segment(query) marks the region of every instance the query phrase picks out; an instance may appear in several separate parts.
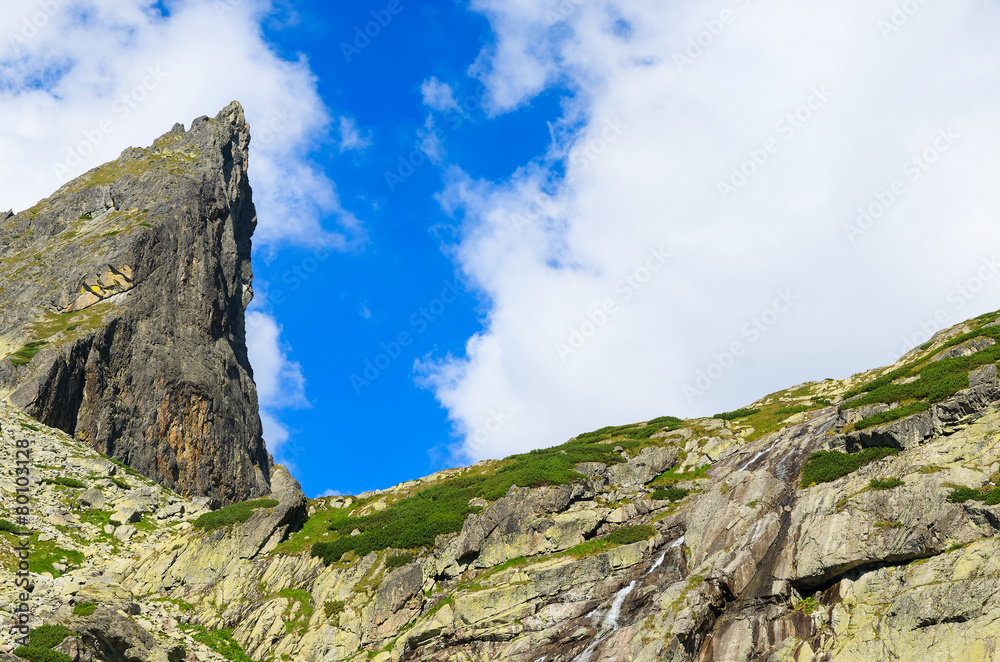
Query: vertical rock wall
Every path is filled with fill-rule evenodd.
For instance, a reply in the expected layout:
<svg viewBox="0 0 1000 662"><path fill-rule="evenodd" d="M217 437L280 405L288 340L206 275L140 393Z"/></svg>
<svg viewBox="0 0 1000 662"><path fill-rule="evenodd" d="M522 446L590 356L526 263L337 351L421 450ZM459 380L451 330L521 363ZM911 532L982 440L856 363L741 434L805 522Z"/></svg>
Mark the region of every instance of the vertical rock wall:
<svg viewBox="0 0 1000 662"><path fill-rule="evenodd" d="M120 158L77 179L31 209L0 221L0 358L0 393L27 413L185 495L205 495L226 503L268 494L271 460L264 447L256 393L246 347L245 309L252 297L251 240L257 221L247 172L250 131L239 103L233 103L214 118L197 118L187 132L180 124L147 149L128 149Z"/></svg>

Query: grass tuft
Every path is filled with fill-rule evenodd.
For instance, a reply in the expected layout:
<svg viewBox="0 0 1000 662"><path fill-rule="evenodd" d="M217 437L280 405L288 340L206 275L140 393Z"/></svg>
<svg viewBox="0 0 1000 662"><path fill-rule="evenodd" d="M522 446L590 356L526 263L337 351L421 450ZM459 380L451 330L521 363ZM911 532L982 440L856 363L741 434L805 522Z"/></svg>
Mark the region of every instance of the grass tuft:
<svg viewBox="0 0 1000 662"><path fill-rule="evenodd" d="M227 629L213 630L209 631L203 626L187 624L179 624L180 628L186 631L193 632L192 638L196 641L205 645L232 662L256 662L248 656L240 645L232 636L232 631Z"/></svg>
<svg viewBox="0 0 1000 662"><path fill-rule="evenodd" d="M854 424L854 429L859 430L874 426L883 424L904 418L913 414L923 412L929 410L931 405L924 402L914 402L909 404L900 406L893 409L864 418Z"/></svg>
<svg viewBox="0 0 1000 662"><path fill-rule="evenodd" d="M53 648L61 643L68 636L75 634L63 625L44 625L30 631L29 636L29 645L42 648Z"/></svg>
<svg viewBox="0 0 1000 662"><path fill-rule="evenodd" d="M416 559L416 555L411 553L404 553L390 556L387 558L385 564L388 569L398 568L407 565Z"/></svg>
<svg viewBox="0 0 1000 662"><path fill-rule="evenodd" d="M24 347L11 355L11 362L16 366L20 366L27 365L41 351L42 347L48 344L48 341L42 340L26 343Z"/></svg>
<svg viewBox="0 0 1000 662"><path fill-rule="evenodd" d="M988 505L996 505L1000 504L1000 485L987 490L964 487L955 488L952 493L947 496L948 500L957 503L964 503L971 500L983 501Z"/></svg>
<svg viewBox="0 0 1000 662"><path fill-rule="evenodd" d="M628 526L620 528L601 538L587 541L563 552L555 554L555 556L569 556L580 558L594 555L615 547L630 544L649 539L657 535L657 531L653 526L642 525L640 526Z"/></svg>
<svg viewBox="0 0 1000 662"><path fill-rule="evenodd" d="M890 478L888 479L872 479L869 483L869 488L878 491L884 491L905 485L905 482L897 478Z"/></svg>
<svg viewBox="0 0 1000 662"><path fill-rule="evenodd" d="M31 662L74 662L73 658L66 654L47 648L42 648L34 646L26 647L22 646L15 649L13 652L15 656Z"/></svg>
<svg viewBox="0 0 1000 662"><path fill-rule="evenodd" d="M73 610L73 614L79 616L89 616L93 614L96 609L96 605L90 602L81 602L75 606Z"/></svg>
<svg viewBox="0 0 1000 662"><path fill-rule="evenodd" d="M4 519L0 519L0 531L7 532L14 534L18 534L22 533L22 529L13 523L9 521Z"/></svg>
<svg viewBox="0 0 1000 662"><path fill-rule="evenodd" d="M58 477L50 479L48 478L42 480L44 484L59 485L76 489L86 488L86 484L80 480L64 477Z"/></svg>
<svg viewBox="0 0 1000 662"><path fill-rule="evenodd" d="M734 411L721 413L714 415L713 418L729 421L735 420L735 419L748 417L759 413L760 409L756 408L742 408Z"/></svg>
<svg viewBox="0 0 1000 662"><path fill-rule="evenodd" d="M346 606L343 601L326 601L324 604L324 613L327 619L329 619L335 615L338 615L343 612Z"/></svg>

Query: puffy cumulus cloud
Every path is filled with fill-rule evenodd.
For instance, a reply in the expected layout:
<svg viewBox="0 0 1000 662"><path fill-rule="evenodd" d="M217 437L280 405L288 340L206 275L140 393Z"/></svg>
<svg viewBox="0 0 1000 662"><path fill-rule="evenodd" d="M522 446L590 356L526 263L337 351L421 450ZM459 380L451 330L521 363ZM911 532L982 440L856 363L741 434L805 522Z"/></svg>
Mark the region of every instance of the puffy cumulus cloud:
<svg viewBox="0 0 1000 662"><path fill-rule="evenodd" d="M588 429L665 415L704 415L741 406L769 392L811 379L842 376L889 362L935 329L997 307L1000 182L1000 82L992 74L1000 63L1000 5L973 0L926 4L881 0L863 3L721 2L614 0L607 3L473 1L492 23L496 39L472 67L497 114L519 107L553 85L565 90L566 100L548 152L501 182L474 181L457 167L449 171L441 202L462 221L454 258L489 306L482 330L467 342L465 356L432 358L422 362L423 377L449 412L461 439L459 454L473 460L553 444Z"/></svg>
<svg viewBox="0 0 1000 662"><path fill-rule="evenodd" d="M300 364L289 359L287 348L281 339L282 328L274 318L259 310L251 309L247 315L248 354L254 370L254 378L257 388L265 439L269 450L279 462L288 464L291 458L284 451L290 436L289 430L280 420L280 411L289 408L300 408L309 406L305 393L305 381Z"/></svg>
<svg viewBox="0 0 1000 662"><path fill-rule="evenodd" d="M306 61L281 59L262 38L261 22L273 19L275 10L269 0L176 0L160 3L144 0L40 0L12 3L0 16L0 112L5 120L0 129L0 200L6 208L25 209L69 179L117 156L125 147L147 145L178 121L188 122L200 115L213 115L235 98L243 104L252 127L251 172L260 219L257 238L267 249L282 241L343 247L364 238L360 222L341 205L334 185L308 157L314 146L331 132L331 120L317 92L315 80ZM322 218L339 216L341 227L323 227ZM166 16L157 7L162 4L170 11Z"/></svg>

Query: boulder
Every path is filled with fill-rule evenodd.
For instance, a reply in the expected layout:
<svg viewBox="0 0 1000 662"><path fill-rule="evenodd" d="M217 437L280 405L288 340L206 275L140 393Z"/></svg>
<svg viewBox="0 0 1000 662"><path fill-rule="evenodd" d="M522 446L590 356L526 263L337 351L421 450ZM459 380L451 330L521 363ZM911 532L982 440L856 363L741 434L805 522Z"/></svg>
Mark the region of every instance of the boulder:
<svg viewBox="0 0 1000 662"><path fill-rule="evenodd" d="M268 497L279 501L279 505L270 510L264 509L256 510L249 520L239 527L244 538L240 546L240 557L246 559L268 552L283 540L289 533L302 525L308 518L308 501L300 486L283 465L275 465L272 474L272 494Z"/></svg>
<svg viewBox="0 0 1000 662"><path fill-rule="evenodd" d="M103 509L105 505L106 501L103 493L99 490L92 488L87 490L80 495L79 500L80 503L90 508L99 509Z"/></svg>
<svg viewBox="0 0 1000 662"><path fill-rule="evenodd" d="M110 519L115 521L122 525L136 523L142 520L142 514L140 511L133 508L120 508L113 513Z"/></svg>
<svg viewBox="0 0 1000 662"><path fill-rule="evenodd" d="M675 465L678 455L676 448L660 447L649 447L641 450L637 456L629 459L624 463L610 465L607 470L608 483L615 486L624 487L642 485L651 481L659 475Z"/></svg>
<svg viewBox="0 0 1000 662"><path fill-rule="evenodd" d="M158 640L131 618L107 607L100 607L89 617L75 617L69 623L69 627L77 633L85 646L97 653L97 659L120 660L131 662L182 662L185 658L184 646L178 642L165 642Z"/></svg>

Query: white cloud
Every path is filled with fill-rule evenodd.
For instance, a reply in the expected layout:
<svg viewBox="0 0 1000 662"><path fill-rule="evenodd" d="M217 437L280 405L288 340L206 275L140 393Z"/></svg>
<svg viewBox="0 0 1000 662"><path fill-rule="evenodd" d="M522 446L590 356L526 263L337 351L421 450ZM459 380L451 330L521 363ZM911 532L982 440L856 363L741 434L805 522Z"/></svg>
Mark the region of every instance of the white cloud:
<svg viewBox="0 0 1000 662"><path fill-rule="evenodd" d="M332 489L328 489L318 495L314 498L322 498L334 496L342 496L343 492L336 490Z"/></svg>
<svg viewBox="0 0 1000 662"><path fill-rule="evenodd" d="M423 99L423 104L434 110L443 112L450 111L460 111L459 106L454 96L454 89L449 85L440 81L435 77L431 77L423 82L421 86L421 91Z"/></svg>
<svg viewBox="0 0 1000 662"><path fill-rule="evenodd" d="M339 119L340 145L340 153L353 150L362 151L372 144L370 133L363 135L360 130L355 119L343 115Z"/></svg>
<svg viewBox="0 0 1000 662"><path fill-rule="evenodd" d="M467 341L467 357L425 361L421 368L464 439L461 453L472 460L560 442L584 430L666 414L699 415L735 408L767 393L810 379L841 376L889 362L905 343L914 346L939 310L949 324L997 307L1000 279L990 262L1000 241L1000 129L1000 83L992 73L1000 63L1000 6L969 0L923 5L894 32L892 0L835 4L736 0L711 7L691 1L620 0L603 4L474 0L472 7L489 17L497 38L471 70L486 84L494 113L516 109L556 82L572 91L548 154L499 182L476 181L453 169L441 202L465 218L455 256L467 278L491 305L483 330ZM880 204L890 207L881 217L848 233L863 206L878 214ZM552 174L565 165L565 180Z"/></svg>
<svg viewBox="0 0 1000 662"><path fill-rule="evenodd" d="M248 354L254 370L254 378L257 388L265 439L269 450L279 462L288 463L290 458L282 451L291 436L289 430L279 419L280 410L291 408L300 408L310 406L305 394L305 381L300 364L289 359L288 350L281 338L282 328L273 317L259 310L252 309L247 312L247 336Z"/></svg>
<svg viewBox="0 0 1000 662"><path fill-rule="evenodd" d="M425 121L424 127L417 131L419 144L419 148L428 158L432 163L439 164L444 160L445 154L445 150L440 132L437 129L433 117L429 114Z"/></svg>
<svg viewBox="0 0 1000 662"><path fill-rule="evenodd" d="M149 0L47 0L6 7L0 19L0 114L5 118L0 130L0 205L17 209L27 208L68 180L115 157L126 147L147 145L177 122L189 123L196 116L213 115L235 98L243 103L252 128L251 173L260 222L256 239L267 247L286 242L343 247L364 237L358 220L341 206L335 187L308 154L331 129L331 120L316 90L316 81L306 61L286 61L277 56L262 38L261 24L273 8L268 0L204 2L184 0L169 1L170 17L162 17ZM340 218L341 228L323 228L323 217Z"/></svg>
<svg viewBox="0 0 1000 662"><path fill-rule="evenodd" d="M291 436L287 426L268 410L261 408L260 414L264 437L268 451L274 458L276 462L285 466L289 471L293 471L291 462L284 454L285 446Z"/></svg>

